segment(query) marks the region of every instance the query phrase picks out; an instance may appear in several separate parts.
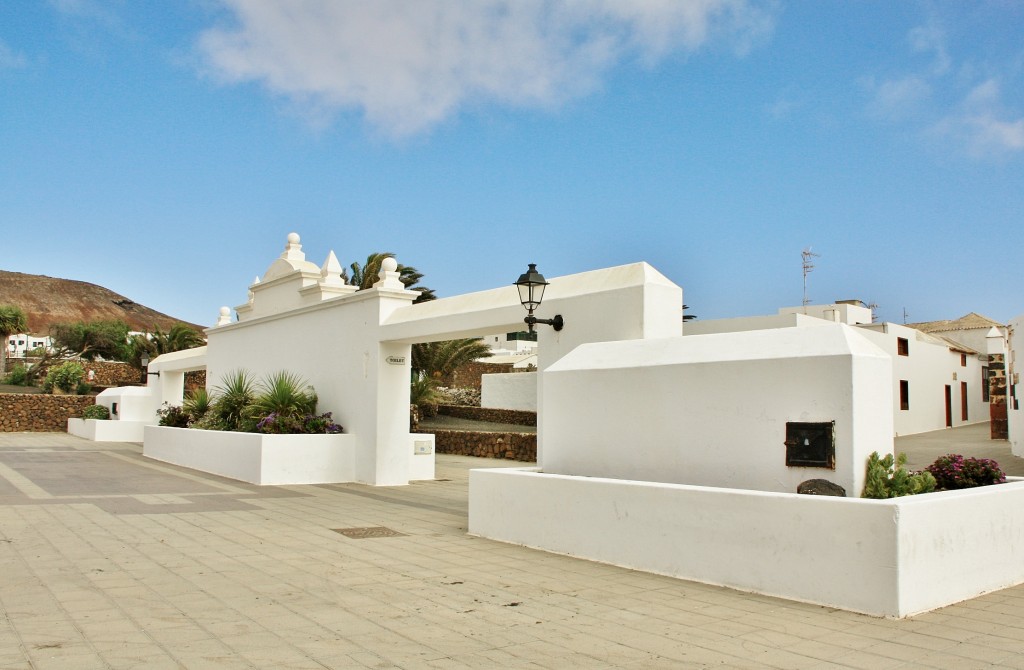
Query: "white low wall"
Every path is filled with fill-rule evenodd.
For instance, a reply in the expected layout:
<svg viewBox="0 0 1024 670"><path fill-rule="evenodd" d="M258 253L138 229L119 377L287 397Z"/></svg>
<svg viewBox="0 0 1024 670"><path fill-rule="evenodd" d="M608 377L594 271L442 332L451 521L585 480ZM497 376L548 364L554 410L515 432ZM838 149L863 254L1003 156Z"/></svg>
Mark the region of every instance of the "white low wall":
<svg viewBox="0 0 1024 670"><path fill-rule="evenodd" d="M104 420L73 418L68 418L67 432L72 435L93 441L116 442L142 442L144 437L144 429L146 425L152 425L142 421L120 420Z"/></svg>
<svg viewBox="0 0 1024 670"><path fill-rule="evenodd" d="M487 374L481 375L481 406L486 408L531 411L537 412L538 402L537 372L524 372L522 373Z"/></svg>
<svg viewBox="0 0 1024 670"><path fill-rule="evenodd" d="M146 426L144 435L143 455L158 460L255 484L309 484L351 482L355 480L354 456L357 442L354 436L349 434L321 435L273 435L152 426Z"/></svg>
<svg viewBox="0 0 1024 670"><path fill-rule="evenodd" d="M665 575L880 616L905 617L1024 582L1024 481L963 491L937 493L887 500L811 496L548 474L529 468L470 471L469 532L475 535Z"/></svg>

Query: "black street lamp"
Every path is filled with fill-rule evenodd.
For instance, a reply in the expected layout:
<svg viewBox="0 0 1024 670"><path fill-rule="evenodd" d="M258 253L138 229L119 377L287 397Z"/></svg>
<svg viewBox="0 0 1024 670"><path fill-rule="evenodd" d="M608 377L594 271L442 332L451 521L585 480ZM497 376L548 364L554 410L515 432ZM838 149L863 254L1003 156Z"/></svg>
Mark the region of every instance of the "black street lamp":
<svg viewBox="0 0 1024 670"><path fill-rule="evenodd" d="M562 330L564 323L562 316L557 314L553 319L540 319L534 316L533 312L540 306L545 289L548 284L544 278L536 269L536 264L530 263L526 273L522 274L515 283L518 289L521 303L528 311L528 316L523 320L528 326L530 333L534 332L535 323L551 325L556 332Z"/></svg>
<svg viewBox="0 0 1024 670"><path fill-rule="evenodd" d="M148 366L151 360L148 353L143 352L140 357L140 363L142 370L141 383L146 384L148 380L148 376L151 375L160 376L160 372L148 372Z"/></svg>

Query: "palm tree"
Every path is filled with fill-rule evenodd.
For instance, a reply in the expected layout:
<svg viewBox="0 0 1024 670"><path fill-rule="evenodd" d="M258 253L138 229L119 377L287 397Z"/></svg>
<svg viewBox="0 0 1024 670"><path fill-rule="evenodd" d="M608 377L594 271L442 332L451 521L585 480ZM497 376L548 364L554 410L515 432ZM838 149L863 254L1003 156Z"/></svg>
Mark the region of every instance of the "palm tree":
<svg viewBox="0 0 1024 670"><path fill-rule="evenodd" d="M204 346L206 342L201 333L180 322L175 324L165 333L157 326L151 334L138 334L131 337L128 347L128 353L126 357L130 363L139 368L142 353L148 353L151 359L163 354Z"/></svg>
<svg viewBox="0 0 1024 670"><path fill-rule="evenodd" d="M377 252L369 255L364 266L354 261L350 266L352 273L348 283L360 290L371 288L378 280L382 261L386 258L394 258L395 254L388 252ZM418 303L436 299L433 289L416 285L424 275L411 266L399 264L397 270L400 276L400 280L407 289L420 292L420 296L413 302Z"/></svg>
<svg viewBox="0 0 1024 670"><path fill-rule="evenodd" d="M23 310L18 307L11 305L0 305L0 337L2 337L2 346L0 346L0 375L6 374L6 370L8 346L7 338L11 335L26 332L27 330L27 318Z"/></svg>
<svg viewBox="0 0 1024 670"><path fill-rule="evenodd" d="M166 333L162 333L159 328L155 329L154 336L159 354L181 351L206 345L205 339L201 333L180 322L174 324Z"/></svg>
<svg viewBox="0 0 1024 670"><path fill-rule="evenodd" d="M482 340L470 338L424 343L417 343L412 346L411 366L414 372L436 380L447 376L466 363L493 355L491 350Z"/></svg>

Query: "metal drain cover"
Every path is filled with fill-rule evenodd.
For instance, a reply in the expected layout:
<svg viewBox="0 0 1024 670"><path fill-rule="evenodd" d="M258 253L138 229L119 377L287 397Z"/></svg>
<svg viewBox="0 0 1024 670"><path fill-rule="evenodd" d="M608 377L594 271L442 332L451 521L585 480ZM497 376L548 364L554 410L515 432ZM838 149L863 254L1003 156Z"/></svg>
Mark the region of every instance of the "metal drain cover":
<svg viewBox="0 0 1024 670"><path fill-rule="evenodd" d="M386 527L359 527L355 528L331 529L351 539L362 539L401 536L405 536L406 534L395 531Z"/></svg>

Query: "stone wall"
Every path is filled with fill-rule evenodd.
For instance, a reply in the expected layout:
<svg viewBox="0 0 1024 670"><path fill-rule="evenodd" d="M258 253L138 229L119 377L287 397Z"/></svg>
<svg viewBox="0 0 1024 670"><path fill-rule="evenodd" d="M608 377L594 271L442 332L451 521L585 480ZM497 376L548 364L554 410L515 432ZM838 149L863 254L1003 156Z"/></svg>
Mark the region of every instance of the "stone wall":
<svg viewBox="0 0 1024 670"><path fill-rule="evenodd" d="M472 406L438 405L438 414L473 420L519 425L532 426L537 426L537 413L531 411L473 407Z"/></svg>
<svg viewBox="0 0 1024 670"><path fill-rule="evenodd" d="M97 386L108 387L113 387L138 384L141 378L141 371L127 363L119 362L98 362L80 361L86 372L86 382ZM88 370L94 370L95 378L92 382L88 381Z"/></svg>
<svg viewBox="0 0 1024 670"><path fill-rule="evenodd" d="M449 375L442 377L439 381L439 386L471 388L479 391L481 387L481 376L484 374L509 373L514 371L512 363L500 364L473 361L458 368Z"/></svg>
<svg viewBox="0 0 1024 670"><path fill-rule="evenodd" d="M528 433L503 433L464 431L429 430L435 437L435 449L437 453L532 462L536 462L536 434Z"/></svg>
<svg viewBox="0 0 1024 670"><path fill-rule="evenodd" d="M79 416L85 407L94 404L95 396L89 395L83 396L36 394L0 394L0 432L66 432L68 418Z"/></svg>

